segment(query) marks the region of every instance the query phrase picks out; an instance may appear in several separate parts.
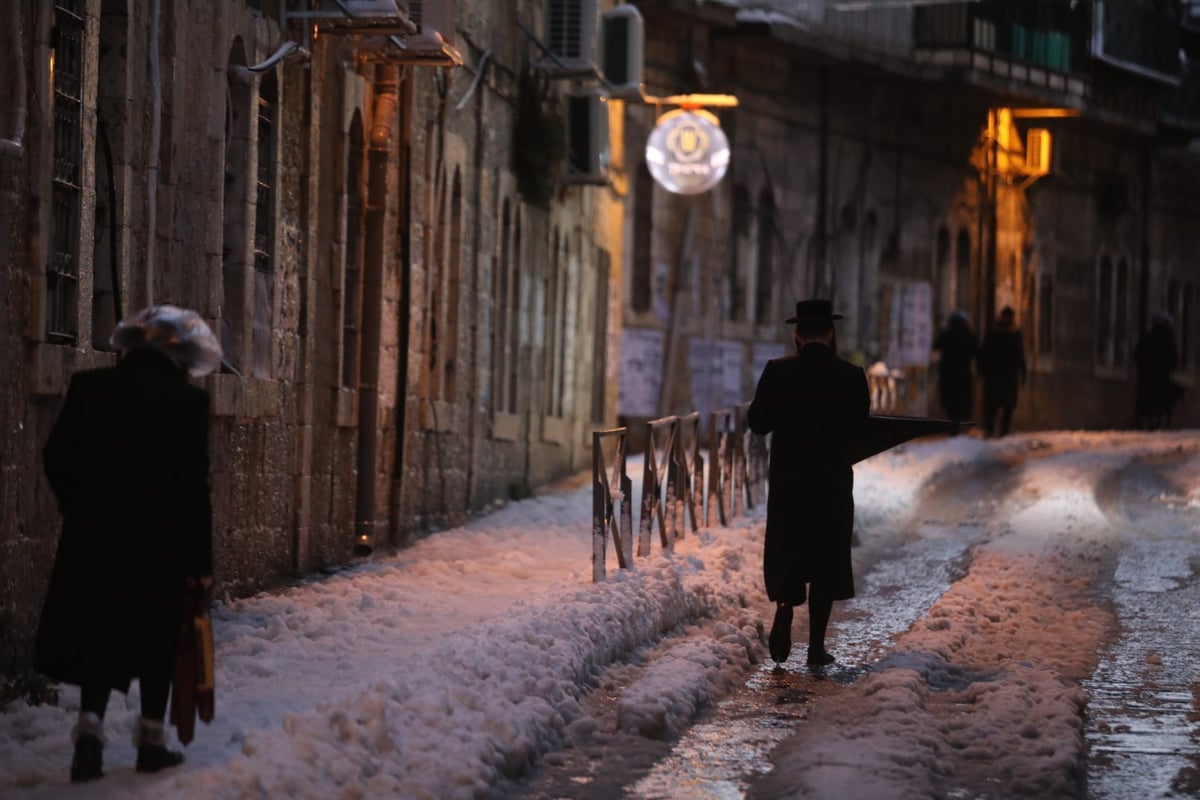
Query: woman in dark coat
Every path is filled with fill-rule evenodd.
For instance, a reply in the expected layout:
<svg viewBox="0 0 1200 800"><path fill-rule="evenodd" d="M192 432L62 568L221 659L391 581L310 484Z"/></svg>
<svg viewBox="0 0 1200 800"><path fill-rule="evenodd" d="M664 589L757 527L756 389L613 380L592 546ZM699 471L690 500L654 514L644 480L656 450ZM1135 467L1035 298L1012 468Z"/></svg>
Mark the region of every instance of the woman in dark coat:
<svg viewBox="0 0 1200 800"><path fill-rule="evenodd" d="M764 563L764 578L769 599L778 604L769 643L772 658L780 663L788 658L793 606L809 602L810 633L807 663L822 666L835 660L825 649L824 637L833 601L854 597L851 551L853 520L853 473L850 446L870 413L870 397L864 370L839 358L833 350L835 316L827 300L797 302L796 315L786 321L796 325L797 354L767 362L748 412L749 427L759 435L772 434Z"/></svg>
<svg viewBox="0 0 1200 800"><path fill-rule="evenodd" d="M934 341L933 348L941 353L938 365L938 386L939 398L947 416L954 423L950 435L956 435L960 423L971 418L974 405L972 364L976 358L979 346L977 336L970 328L966 313L954 310L948 317L947 324Z"/></svg>
<svg viewBox="0 0 1200 800"><path fill-rule="evenodd" d="M72 377L64 405L43 450L44 468L63 518L63 527L36 640L35 667L49 678L81 686L81 713L76 727L72 782L102 777L102 722L111 688L127 693L132 678L139 678L142 716L135 734L138 771L151 772L182 762L183 756L166 748L164 721L187 581L211 582L212 558L207 432L210 412L207 393L187 382L187 371L206 373L221 353L205 323L192 312L160 305L119 326L112 342L127 352L116 366L77 373Z"/></svg>

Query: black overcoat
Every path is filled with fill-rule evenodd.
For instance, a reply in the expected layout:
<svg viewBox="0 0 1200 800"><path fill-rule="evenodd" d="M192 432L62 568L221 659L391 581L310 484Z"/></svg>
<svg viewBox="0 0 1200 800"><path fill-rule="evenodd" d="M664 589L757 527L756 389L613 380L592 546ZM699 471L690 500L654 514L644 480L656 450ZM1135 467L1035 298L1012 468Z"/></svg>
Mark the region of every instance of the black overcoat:
<svg viewBox="0 0 1200 800"><path fill-rule="evenodd" d="M87 678L127 692L131 677L172 678L186 579L212 574L211 505L208 478L208 395L188 382L185 373L164 355L149 349L133 350L115 367L80 372L72 377L66 400L43 450L44 467L64 521L36 641L35 666L43 675L75 685Z"/></svg>
<svg viewBox="0 0 1200 800"><path fill-rule="evenodd" d="M1001 407L1015 407L1018 398L1019 384L1024 381L1026 374L1023 339L1021 331L1005 325L999 325L986 336L978 356L978 366L982 375L985 403Z"/></svg>
<svg viewBox="0 0 1200 800"><path fill-rule="evenodd" d="M850 552L853 526L853 470L849 447L870 413L870 397L864 370L839 358L829 346L811 342L795 354L767 362L748 412L749 427L759 435L772 434L764 559L764 578L769 599L797 605L806 601L806 584L836 600L855 596Z"/></svg>
<svg viewBox="0 0 1200 800"><path fill-rule="evenodd" d="M940 332L932 347L941 353L938 368L938 388L940 400L947 416L954 421L962 421L971 418L974 404L972 364L976 357L979 345L976 335L967 327L966 322L953 323Z"/></svg>

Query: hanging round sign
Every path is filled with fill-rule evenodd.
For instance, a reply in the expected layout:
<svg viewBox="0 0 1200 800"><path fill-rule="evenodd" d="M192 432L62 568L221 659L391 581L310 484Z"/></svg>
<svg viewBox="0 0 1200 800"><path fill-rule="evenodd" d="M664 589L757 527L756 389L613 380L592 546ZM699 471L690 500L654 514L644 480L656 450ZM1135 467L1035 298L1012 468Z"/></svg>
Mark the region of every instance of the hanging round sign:
<svg viewBox="0 0 1200 800"><path fill-rule="evenodd" d="M730 147L716 116L701 109L679 109L664 114L648 138L645 155L647 166L653 178L668 191L679 194L700 194L714 187L725 176L730 160Z"/></svg>

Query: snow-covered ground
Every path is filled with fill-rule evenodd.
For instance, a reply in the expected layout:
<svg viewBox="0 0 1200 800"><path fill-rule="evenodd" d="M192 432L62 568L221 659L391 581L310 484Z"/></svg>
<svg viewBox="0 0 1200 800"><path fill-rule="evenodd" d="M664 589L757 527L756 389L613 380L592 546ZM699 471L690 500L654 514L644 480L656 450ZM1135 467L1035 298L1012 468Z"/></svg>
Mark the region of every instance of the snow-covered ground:
<svg viewBox="0 0 1200 800"><path fill-rule="evenodd" d="M753 514L682 540L672 555L655 549L632 570L619 570L610 544L607 582L591 583L591 488L586 482L498 509L458 529L438 533L396 554L278 592L220 604L213 612L217 645L217 719L199 727L184 767L151 777L134 773L130 738L138 703L137 690L110 703L105 779L77 788L65 781L79 693L66 687L58 708L12 705L0 715L0 797L358 797L479 798L598 724L583 701L604 670L682 630L692 632L656 654L620 692L615 724L625 731L659 739L679 733L715 700L740 684L766 656L761 630L771 611L760 587L762 516ZM968 570L865 676L812 708L809 718L774 754L775 769L754 787L754 795L832 797L1077 796L1084 764L1082 682L1095 666L1098 649L1113 627L1112 610L1098 598L1096 583L1108 574L1120 536L1096 499L1111 474L1133 460L1168 460L1171 482L1181 490L1161 499L1194 523L1200 503L1200 434L1041 433L988 442L968 437L912 443L857 466L858 535L877 545L905 529L931 483L993 462L1016 467L1017 482L997 495L994 523L973 551Z"/></svg>

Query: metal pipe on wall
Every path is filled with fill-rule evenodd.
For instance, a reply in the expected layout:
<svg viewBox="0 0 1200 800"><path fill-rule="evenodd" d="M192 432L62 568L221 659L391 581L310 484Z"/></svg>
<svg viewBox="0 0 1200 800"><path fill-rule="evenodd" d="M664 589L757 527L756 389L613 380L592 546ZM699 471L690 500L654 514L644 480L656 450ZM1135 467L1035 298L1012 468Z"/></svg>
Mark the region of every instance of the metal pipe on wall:
<svg viewBox="0 0 1200 800"><path fill-rule="evenodd" d="M368 148L367 201L365 221L362 318L359 386L355 551L359 555L368 555L374 549L374 529L376 514L376 500L378 433L378 390L382 313L382 288L385 252L388 163L397 103L398 80L395 66L377 65L375 69L375 102Z"/></svg>

